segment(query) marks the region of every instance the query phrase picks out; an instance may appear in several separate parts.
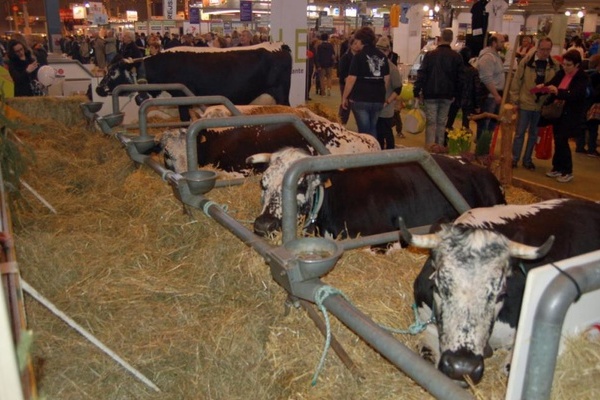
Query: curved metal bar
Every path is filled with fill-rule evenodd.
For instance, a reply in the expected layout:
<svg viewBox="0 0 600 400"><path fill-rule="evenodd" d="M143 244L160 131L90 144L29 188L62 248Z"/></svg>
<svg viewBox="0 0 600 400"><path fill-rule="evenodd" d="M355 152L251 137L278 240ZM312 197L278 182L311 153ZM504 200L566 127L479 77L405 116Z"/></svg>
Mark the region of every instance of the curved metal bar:
<svg viewBox="0 0 600 400"><path fill-rule="evenodd" d="M178 90L182 91L185 95L192 97L196 95L186 86L182 84L178 83L174 83L170 84L127 84L119 85L113 90L112 95L112 99L113 113L120 113L119 100L119 95L122 93L155 91Z"/></svg>
<svg viewBox="0 0 600 400"><path fill-rule="evenodd" d="M219 96L193 96L183 97L161 98L154 98L145 100L140 106L138 113L139 121L139 126L140 136L149 136L147 133L147 115L149 107L158 106L184 106L210 104L220 104L225 106L230 111L233 116L239 116L243 115L227 97L217 95Z"/></svg>
<svg viewBox="0 0 600 400"><path fill-rule="evenodd" d="M186 137L186 143L188 170L194 170L198 168L197 139L199 132L209 128L234 127L260 125L271 125L288 123L292 124L295 128L319 154L331 154L325 146L317 137L303 122L297 115L283 113L285 114L246 115L223 118L203 119L194 122L188 129Z"/></svg>
<svg viewBox="0 0 600 400"><path fill-rule="evenodd" d="M284 175L282 194L282 204L283 208L282 223L283 243L296 239L297 213L297 182L304 173L332 170L342 168L353 168L402 163L418 162L454 207L461 214L470 209L469 205L428 152L419 148L400 149L368 153L320 156L301 159L293 163ZM349 248L348 240L344 247ZM361 240L365 240L364 236Z"/></svg>
<svg viewBox="0 0 600 400"><path fill-rule="evenodd" d="M579 294L573 282L563 274L558 274L547 286L539 301L535 314L530 343L521 398L531 400L544 400L550 397L563 325L567 311ZM600 290L600 262L596 260L571 268L566 271L577 283L582 294L596 290ZM567 260L564 260L557 265L562 268Z"/></svg>

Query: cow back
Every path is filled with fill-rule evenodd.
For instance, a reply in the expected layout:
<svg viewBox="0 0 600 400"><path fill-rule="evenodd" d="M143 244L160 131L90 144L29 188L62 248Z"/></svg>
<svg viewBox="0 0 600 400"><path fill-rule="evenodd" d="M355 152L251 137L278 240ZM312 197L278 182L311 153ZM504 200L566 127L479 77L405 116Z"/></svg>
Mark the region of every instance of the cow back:
<svg viewBox="0 0 600 400"><path fill-rule="evenodd" d="M330 186L326 188L324 202L317 219L317 229L323 234L328 233L345 236L368 235L386 232L398 229L398 217L402 216L408 227L429 225L441 220L453 220L460 215L423 169L416 163L409 163L368 168L361 168L332 172L329 176ZM433 156L435 160L471 207L479 207L505 203L500 184L493 174L483 168L445 156Z"/></svg>
<svg viewBox="0 0 600 400"><path fill-rule="evenodd" d="M195 48L177 48L173 51L163 52L145 60L146 77L149 83L181 83L188 87L196 96L223 95L236 104L248 104L262 94L269 94L274 98L277 104L289 105L289 93L291 82L291 54L281 45L257 46L251 50L233 50L213 49L199 51Z"/></svg>

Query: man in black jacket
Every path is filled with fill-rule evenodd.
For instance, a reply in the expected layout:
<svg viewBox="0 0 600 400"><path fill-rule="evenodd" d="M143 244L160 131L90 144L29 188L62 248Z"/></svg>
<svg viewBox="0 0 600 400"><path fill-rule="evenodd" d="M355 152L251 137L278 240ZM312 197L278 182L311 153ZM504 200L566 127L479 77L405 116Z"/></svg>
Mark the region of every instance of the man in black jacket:
<svg viewBox="0 0 600 400"><path fill-rule="evenodd" d="M319 74L321 87L320 90L320 94L323 95L327 93L328 97L331 93L331 85L332 71L335 61L335 51L332 44L328 40L330 36L326 33L321 34L321 41L316 50L315 59L315 65Z"/></svg>
<svg viewBox="0 0 600 400"><path fill-rule="evenodd" d="M453 37L452 29L443 29L438 45L435 50L426 53L417 74L417 79L414 85L414 96L424 101L426 120L426 139L425 144L429 146L435 144L444 145L445 128L449 109L454 99L460 96L462 89L464 77L464 69L462 57L450 47Z"/></svg>

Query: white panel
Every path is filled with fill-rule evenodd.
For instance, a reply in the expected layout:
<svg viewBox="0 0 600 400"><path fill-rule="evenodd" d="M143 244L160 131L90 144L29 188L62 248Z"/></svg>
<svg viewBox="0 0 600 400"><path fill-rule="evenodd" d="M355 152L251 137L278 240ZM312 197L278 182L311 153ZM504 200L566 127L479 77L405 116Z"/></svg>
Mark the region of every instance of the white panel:
<svg viewBox="0 0 600 400"><path fill-rule="evenodd" d="M307 23L306 11L307 9L307 0L301 0L287 1L285 0L273 0L271 4L271 36L273 41L281 41L288 45L292 51L292 75L290 97L290 102L293 107L305 103L306 77Z"/></svg>

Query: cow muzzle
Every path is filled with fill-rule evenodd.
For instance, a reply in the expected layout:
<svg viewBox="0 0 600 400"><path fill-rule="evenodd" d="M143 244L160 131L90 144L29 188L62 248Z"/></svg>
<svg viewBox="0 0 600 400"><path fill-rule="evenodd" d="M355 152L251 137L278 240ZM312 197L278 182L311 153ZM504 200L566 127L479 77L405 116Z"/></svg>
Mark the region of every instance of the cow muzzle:
<svg viewBox="0 0 600 400"><path fill-rule="evenodd" d="M107 97L110 93L108 86L97 86L96 89L97 96L98 95L102 97Z"/></svg>
<svg viewBox="0 0 600 400"><path fill-rule="evenodd" d="M484 370L484 361L483 356L477 356L471 350L461 349L455 352L445 351L442 355L439 364L438 369L450 378L457 381L461 381L461 384L466 385L465 376L469 376L469 377L475 385L480 382L483 376Z"/></svg>
<svg viewBox="0 0 600 400"><path fill-rule="evenodd" d="M255 219L254 224L254 232L259 235L264 237L281 229L281 221L278 219L270 215L261 215Z"/></svg>

